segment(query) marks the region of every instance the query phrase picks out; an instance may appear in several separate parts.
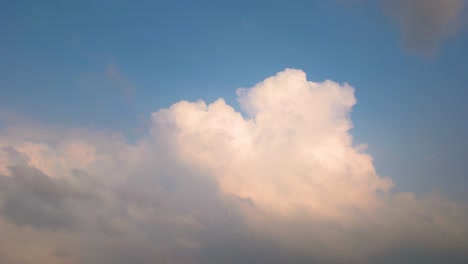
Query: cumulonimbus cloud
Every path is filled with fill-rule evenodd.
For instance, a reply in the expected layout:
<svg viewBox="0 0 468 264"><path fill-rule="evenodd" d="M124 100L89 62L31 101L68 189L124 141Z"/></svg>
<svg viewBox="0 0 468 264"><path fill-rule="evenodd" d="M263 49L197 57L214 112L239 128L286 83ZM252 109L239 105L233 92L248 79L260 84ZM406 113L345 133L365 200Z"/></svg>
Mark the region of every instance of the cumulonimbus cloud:
<svg viewBox="0 0 468 264"><path fill-rule="evenodd" d="M238 89L238 98L244 114L240 113L220 99L212 103L182 101L153 113L151 130L135 144L128 144L122 136L86 130L39 126L7 127L0 136L0 263L305 263L386 263L420 260L459 262L467 261L468 211L463 204L448 200L435 192L418 198L414 193L392 193L393 181L377 176L371 157L362 146L355 146L350 130L352 126L350 112L356 101L352 86L331 81L311 82L301 70L286 69L248 89Z"/></svg>
<svg viewBox="0 0 468 264"><path fill-rule="evenodd" d="M390 15L396 19L400 26L404 43L407 48L413 51L425 53L433 52L437 47L440 41L446 37L454 33L459 29L462 16L464 10L465 0L383 0L383 4L384 8Z"/></svg>

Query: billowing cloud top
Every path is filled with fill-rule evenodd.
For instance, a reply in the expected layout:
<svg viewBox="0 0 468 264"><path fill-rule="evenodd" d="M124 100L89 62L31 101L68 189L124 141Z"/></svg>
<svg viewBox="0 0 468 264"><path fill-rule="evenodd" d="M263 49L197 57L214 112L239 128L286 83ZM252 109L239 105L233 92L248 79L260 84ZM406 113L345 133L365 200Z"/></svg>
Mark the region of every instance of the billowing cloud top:
<svg viewBox="0 0 468 264"><path fill-rule="evenodd" d="M287 69L249 89L238 89L239 102L245 114L240 113L220 99L212 103L182 101L152 114L153 123L150 132L136 144L128 144L122 136L87 130L40 126L8 126L0 135L0 263L331 263L388 263L432 260L463 263L467 260L468 212L463 204L450 201L435 192L420 198L411 193L395 193L391 191L394 182L377 175L370 156L363 146L354 146L350 130L352 126L349 113L356 102L353 87L328 81L318 83L307 81L305 73L299 70Z"/></svg>
<svg viewBox="0 0 468 264"><path fill-rule="evenodd" d="M157 127L171 127L170 135L176 135L175 148L183 159L205 170L216 179L223 191L251 201L263 209L288 215L298 213L314 213L322 217L341 219L346 216L345 208L366 209L375 205L375 194L379 191L387 192L392 184L389 180L379 178L376 174L370 156L359 152L352 147L352 139L348 132L352 125L347 114L356 101L353 94L353 89L347 85L342 86L331 81L320 83L307 82L305 72L289 69L269 78L250 89L238 89L239 101L250 117L246 119L221 99L207 106L203 101L195 103L183 102L174 105L169 109L158 112L153 115Z"/></svg>

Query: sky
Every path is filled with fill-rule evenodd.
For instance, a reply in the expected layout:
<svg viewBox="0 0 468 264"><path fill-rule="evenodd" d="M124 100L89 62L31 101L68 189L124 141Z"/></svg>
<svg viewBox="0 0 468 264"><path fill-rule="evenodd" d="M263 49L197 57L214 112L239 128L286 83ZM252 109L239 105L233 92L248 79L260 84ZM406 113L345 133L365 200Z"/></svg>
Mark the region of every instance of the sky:
<svg viewBox="0 0 468 264"><path fill-rule="evenodd" d="M468 103L468 2L464 0L260 0L52 1L0 1L0 263L429 263L468 263Z"/></svg>

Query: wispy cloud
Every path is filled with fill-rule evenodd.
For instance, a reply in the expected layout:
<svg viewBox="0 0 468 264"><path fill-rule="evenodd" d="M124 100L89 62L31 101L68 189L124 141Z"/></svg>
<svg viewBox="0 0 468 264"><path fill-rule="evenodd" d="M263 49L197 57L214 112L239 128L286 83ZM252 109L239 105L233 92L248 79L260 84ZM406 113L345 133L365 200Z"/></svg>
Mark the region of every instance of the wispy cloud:
<svg viewBox="0 0 468 264"><path fill-rule="evenodd" d="M396 19L400 26L404 44L409 50L427 54L435 51L441 41L445 38L453 34L459 29L462 16L466 2L465 0L383 0L383 5L386 12Z"/></svg>
<svg viewBox="0 0 468 264"><path fill-rule="evenodd" d="M89 91L94 91L97 89L106 89L110 92L116 92L128 100L132 100L136 92L136 88L132 81L127 76L121 68L113 56L106 54L99 56L88 54L87 55L88 60L96 64L94 69L82 74L78 79L79 84Z"/></svg>
<svg viewBox="0 0 468 264"><path fill-rule="evenodd" d="M107 69L106 74L107 78L112 82L113 82L114 86L122 92L126 98L132 98L136 90L134 85L126 76L120 68L115 61L110 61L107 65Z"/></svg>
<svg viewBox="0 0 468 264"><path fill-rule="evenodd" d="M307 81L305 72L288 69L259 83L252 88L238 90L239 100L248 117L243 116L221 99L211 103L182 101L153 113L151 130L135 144L129 144L119 135L86 130L35 125L34 131L24 126L2 130L0 139L0 262L5 263L312 263L389 263L413 261L463 263L468 259L468 209L461 203L451 201L436 193L418 196L412 193L394 193L392 180L377 175L370 155L360 146L355 146L352 139L350 112L356 101L352 86L331 81L319 82Z"/></svg>

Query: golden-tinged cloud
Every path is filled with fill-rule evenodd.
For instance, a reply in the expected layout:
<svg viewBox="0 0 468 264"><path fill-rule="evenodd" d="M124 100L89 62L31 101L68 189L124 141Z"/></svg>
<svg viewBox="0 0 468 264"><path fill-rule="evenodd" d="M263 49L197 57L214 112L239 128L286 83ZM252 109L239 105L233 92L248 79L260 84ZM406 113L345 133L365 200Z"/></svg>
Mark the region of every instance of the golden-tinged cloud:
<svg viewBox="0 0 468 264"><path fill-rule="evenodd" d="M377 176L371 157L362 146L356 146L350 133L351 125L350 112L356 101L352 86L331 81L317 82L307 81L304 71L287 69L247 89L239 89L237 93L243 113L237 111L221 98L212 103L182 101L152 114L153 122L150 132L135 144L128 144L123 137L85 130L37 126L9 127L0 134L0 203L0 231L7 235L0 238L0 258L8 263L32 263L34 259L49 263L255 263L262 262L275 263L388 263L418 260L460 262L467 260L468 210L462 203L451 201L436 193L420 196L410 193L396 193L392 191L393 181Z"/></svg>
<svg viewBox="0 0 468 264"><path fill-rule="evenodd" d="M354 91L350 86L328 81L321 83L307 82L304 71L287 69L247 90L243 89L238 91L241 107L245 109L249 116L245 118L221 99L209 105L201 101L195 103L183 102L175 104L169 109L158 112L153 115L157 127L173 127L170 132L175 138L175 147L182 158L206 171L216 179L224 192L249 200L262 209L283 214L311 214L319 217L346 220L350 208L369 210L378 205L378 192L387 192L392 185L391 180L380 178L376 173L370 156L355 149L349 131L352 125L348 115L355 102Z"/></svg>

